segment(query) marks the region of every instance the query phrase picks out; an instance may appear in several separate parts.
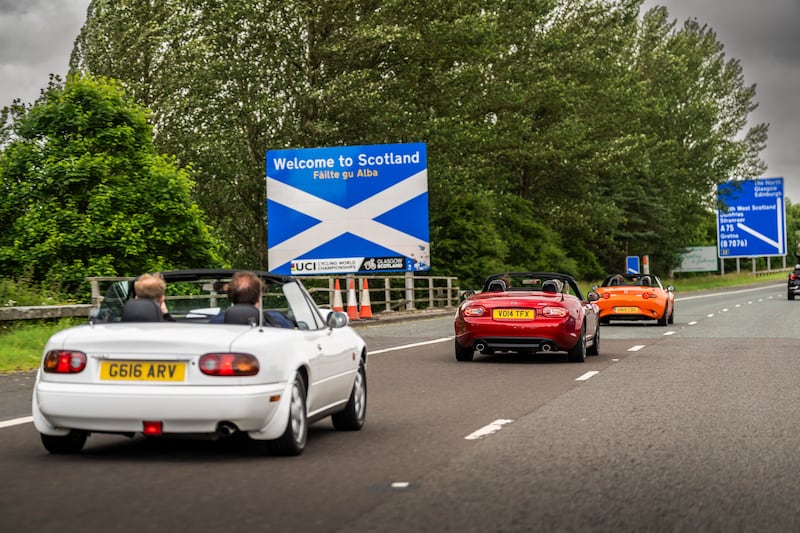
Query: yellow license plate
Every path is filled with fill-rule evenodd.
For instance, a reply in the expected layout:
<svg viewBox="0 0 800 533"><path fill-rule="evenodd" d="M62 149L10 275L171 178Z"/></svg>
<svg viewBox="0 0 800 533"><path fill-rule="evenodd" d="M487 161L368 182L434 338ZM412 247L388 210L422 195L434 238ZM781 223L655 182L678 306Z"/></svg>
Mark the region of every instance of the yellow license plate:
<svg viewBox="0 0 800 533"><path fill-rule="evenodd" d="M493 309L493 319L516 320L531 320L535 318L535 313L533 309Z"/></svg>
<svg viewBox="0 0 800 533"><path fill-rule="evenodd" d="M177 382L184 381L185 377L186 365L182 362L130 361L101 361L100 380L149 381L160 381Z"/></svg>
<svg viewBox="0 0 800 533"><path fill-rule="evenodd" d="M613 312L620 314L634 314L639 313L639 308L637 307L615 307Z"/></svg>

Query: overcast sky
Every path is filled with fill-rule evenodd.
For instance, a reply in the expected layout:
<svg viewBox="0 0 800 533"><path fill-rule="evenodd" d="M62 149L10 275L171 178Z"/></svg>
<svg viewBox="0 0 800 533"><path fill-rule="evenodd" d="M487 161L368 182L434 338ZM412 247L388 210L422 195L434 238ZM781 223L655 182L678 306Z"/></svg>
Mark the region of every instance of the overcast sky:
<svg viewBox="0 0 800 533"><path fill-rule="evenodd" d="M797 204L800 199L800 0L645 0L644 10L660 4L667 7L671 17L681 24L691 17L712 28L723 45L727 57L741 60L747 84L756 84L759 107L750 118L752 123L766 122L770 124L768 145L762 156L769 168L763 177L784 177L787 195ZM31 104L47 84L49 73L64 75L67 71L70 51L84 21L89 0L0 0L0 107L10 104L15 97Z"/></svg>

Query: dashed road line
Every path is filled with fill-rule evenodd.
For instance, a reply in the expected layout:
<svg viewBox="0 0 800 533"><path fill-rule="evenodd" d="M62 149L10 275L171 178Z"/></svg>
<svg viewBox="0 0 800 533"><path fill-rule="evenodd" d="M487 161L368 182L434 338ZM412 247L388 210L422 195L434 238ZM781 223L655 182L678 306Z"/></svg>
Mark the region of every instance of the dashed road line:
<svg viewBox="0 0 800 533"><path fill-rule="evenodd" d="M514 421L510 419L498 419L493 422L466 436L464 440L477 440L481 438L492 434L500 430L504 424L508 424Z"/></svg>

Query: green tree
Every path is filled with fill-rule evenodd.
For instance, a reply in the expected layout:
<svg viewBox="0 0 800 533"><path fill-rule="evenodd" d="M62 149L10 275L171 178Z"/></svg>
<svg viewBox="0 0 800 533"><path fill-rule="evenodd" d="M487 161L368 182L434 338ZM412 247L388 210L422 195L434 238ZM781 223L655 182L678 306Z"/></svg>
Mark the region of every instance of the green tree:
<svg viewBox="0 0 800 533"><path fill-rule="evenodd" d="M178 168L173 158L157 155L152 144L152 132L144 109L129 100L115 82L89 76L70 76L63 85L53 81L33 107L15 107L12 139L0 156L0 228L0 271L2 275L61 284L66 291L79 292L86 289L85 276L130 275L162 269L221 265L219 249L203 219L203 214L191 198L190 170Z"/></svg>
<svg viewBox="0 0 800 533"><path fill-rule="evenodd" d="M488 248L494 256L484 265L548 265L588 277L619 268L627 254L649 255L660 269L668 270L681 250L691 243L714 203L714 185L735 178L756 177L764 168L758 157L766 140L766 125L745 130L747 116L755 107L755 89L744 84L739 62L727 59L712 30L690 21L677 31L664 7L641 14L642 0L488 0L484 1L358 0L93 0L72 58L72 68L116 78L152 112L156 147L197 171L196 198L220 237L230 245L226 257L237 266L262 267L265 263L264 154L267 149L426 141L428 149L432 266L435 273L477 277L488 272L461 264ZM513 245L484 247L496 239ZM485 210L466 215L466 207Z"/></svg>

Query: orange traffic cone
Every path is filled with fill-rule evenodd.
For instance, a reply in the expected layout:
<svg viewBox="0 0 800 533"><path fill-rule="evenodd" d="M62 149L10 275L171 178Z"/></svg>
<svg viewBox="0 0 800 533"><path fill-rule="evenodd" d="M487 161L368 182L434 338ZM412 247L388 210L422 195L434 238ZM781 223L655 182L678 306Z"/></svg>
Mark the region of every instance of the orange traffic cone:
<svg viewBox="0 0 800 533"><path fill-rule="evenodd" d="M335 284L332 307L333 311L343 312L344 310L340 285L339 279L335 279Z"/></svg>
<svg viewBox="0 0 800 533"><path fill-rule="evenodd" d="M361 299L360 318L365 319L369 318L373 318L371 307L369 293L367 278L363 278L363 287L361 295Z"/></svg>
<svg viewBox="0 0 800 533"><path fill-rule="evenodd" d="M354 281L355 280L351 279L347 295L347 313L350 320L359 320L359 315L356 300L356 294L354 285Z"/></svg>

